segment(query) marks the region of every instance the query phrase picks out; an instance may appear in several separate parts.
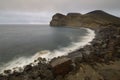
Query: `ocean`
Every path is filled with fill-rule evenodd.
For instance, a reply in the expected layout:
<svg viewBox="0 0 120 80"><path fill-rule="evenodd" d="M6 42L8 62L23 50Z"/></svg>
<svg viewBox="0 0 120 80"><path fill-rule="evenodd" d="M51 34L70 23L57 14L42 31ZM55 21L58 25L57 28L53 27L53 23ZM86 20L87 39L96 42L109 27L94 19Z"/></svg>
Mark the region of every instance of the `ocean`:
<svg viewBox="0 0 120 80"><path fill-rule="evenodd" d="M94 31L91 30L86 28L75 28L59 27L51 27L48 25L43 25L33 24L35 25L29 24L1 24L0 27L0 72L3 72L3 70L10 69L12 69L16 67L22 67L33 62L39 57L45 58L48 60L50 60L54 58L55 57L66 55L71 52L83 47L86 45L87 45L94 39L95 35Z"/></svg>

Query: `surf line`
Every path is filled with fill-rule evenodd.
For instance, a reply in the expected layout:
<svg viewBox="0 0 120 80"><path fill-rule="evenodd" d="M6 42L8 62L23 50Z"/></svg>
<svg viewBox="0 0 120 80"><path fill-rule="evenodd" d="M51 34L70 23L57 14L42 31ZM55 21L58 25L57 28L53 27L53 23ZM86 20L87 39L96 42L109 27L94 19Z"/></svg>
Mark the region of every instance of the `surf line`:
<svg viewBox="0 0 120 80"><path fill-rule="evenodd" d="M36 64L34 61L38 59L39 57L44 58L49 61L54 58L56 57L65 56L72 52L84 47L84 46L89 45L90 45L90 41L91 43L92 41L95 37L95 31L88 28L83 28L87 30L87 32L86 36L84 36L81 38L80 38L79 42L71 42L71 44L67 47L63 47L59 49L51 51L47 50L45 50L38 52L34 55L30 57L21 57L17 59L15 59L5 64L1 67L0 68L0 73L3 73L5 69L6 70L11 70L11 72L15 71L13 70L20 71L20 69L24 69L24 66L33 63L31 64L37 65L37 61Z"/></svg>

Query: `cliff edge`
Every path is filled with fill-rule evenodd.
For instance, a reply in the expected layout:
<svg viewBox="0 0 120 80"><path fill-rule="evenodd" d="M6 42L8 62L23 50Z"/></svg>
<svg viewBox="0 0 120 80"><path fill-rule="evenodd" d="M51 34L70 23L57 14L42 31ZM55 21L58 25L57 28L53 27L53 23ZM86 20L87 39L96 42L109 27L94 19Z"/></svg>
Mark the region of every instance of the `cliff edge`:
<svg viewBox="0 0 120 80"><path fill-rule="evenodd" d="M112 15L101 10L96 10L85 14L75 13L68 13L67 15L59 14L61 13L56 13L52 18L51 23L50 21L50 26L69 26L84 27L97 27L109 25L113 24L111 25L115 24L113 25L118 25L119 27L120 23L120 18Z"/></svg>

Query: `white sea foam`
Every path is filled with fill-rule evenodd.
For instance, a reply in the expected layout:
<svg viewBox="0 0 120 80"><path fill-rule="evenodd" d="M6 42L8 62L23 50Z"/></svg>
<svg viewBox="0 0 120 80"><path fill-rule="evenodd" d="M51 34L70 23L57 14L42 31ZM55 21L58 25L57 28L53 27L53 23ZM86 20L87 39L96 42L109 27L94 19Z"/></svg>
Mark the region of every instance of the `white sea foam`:
<svg viewBox="0 0 120 80"><path fill-rule="evenodd" d="M46 50L38 52L34 55L30 57L21 57L17 59L13 59L15 60L9 62L9 63L6 64L1 67L0 66L0 70L1 74L4 70L10 69L13 70L17 70L21 69L17 67L21 67L24 68L24 66L34 62L34 60L38 59L39 57L46 58L48 60L50 60L56 57L61 56L68 55L69 53L81 48L85 46L86 45L90 45L90 43L95 37L95 32L93 30L86 28L86 29L88 33L87 35L82 37L82 41L80 37L80 41L78 42L73 42L67 47L63 47L59 49L52 51Z"/></svg>

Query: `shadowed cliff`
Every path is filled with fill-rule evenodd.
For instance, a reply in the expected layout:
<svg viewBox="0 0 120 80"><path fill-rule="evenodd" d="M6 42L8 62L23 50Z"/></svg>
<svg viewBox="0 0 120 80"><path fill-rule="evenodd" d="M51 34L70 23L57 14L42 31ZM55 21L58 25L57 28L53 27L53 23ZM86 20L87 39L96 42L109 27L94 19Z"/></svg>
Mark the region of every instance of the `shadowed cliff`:
<svg viewBox="0 0 120 80"><path fill-rule="evenodd" d="M116 25L120 25L120 18L112 15L101 10L97 10L90 12L86 14L83 14L83 15L79 13L68 13L67 15L59 14L61 13L56 13L52 18L51 23L50 21L50 26L74 26L78 27L76 26L83 27L100 27L101 26L112 25L110 24L114 25L112 24Z"/></svg>

